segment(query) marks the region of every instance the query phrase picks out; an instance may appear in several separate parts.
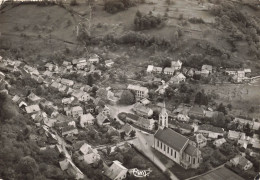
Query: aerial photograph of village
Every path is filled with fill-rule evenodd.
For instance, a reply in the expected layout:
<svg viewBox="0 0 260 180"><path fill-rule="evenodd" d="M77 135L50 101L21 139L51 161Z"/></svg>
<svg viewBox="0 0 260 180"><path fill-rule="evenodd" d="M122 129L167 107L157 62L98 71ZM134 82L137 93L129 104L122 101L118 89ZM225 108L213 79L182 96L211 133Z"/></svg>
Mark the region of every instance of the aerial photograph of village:
<svg viewBox="0 0 260 180"><path fill-rule="evenodd" d="M260 0L0 0L0 180L179 180L260 180Z"/></svg>

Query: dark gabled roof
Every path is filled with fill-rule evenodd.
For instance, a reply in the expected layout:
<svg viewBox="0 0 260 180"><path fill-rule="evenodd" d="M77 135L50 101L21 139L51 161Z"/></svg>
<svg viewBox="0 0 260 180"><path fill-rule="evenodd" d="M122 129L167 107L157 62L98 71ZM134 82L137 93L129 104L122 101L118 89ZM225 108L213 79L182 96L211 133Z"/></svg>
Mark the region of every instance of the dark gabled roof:
<svg viewBox="0 0 260 180"><path fill-rule="evenodd" d="M199 125L199 130L203 130L219 133L224 133L224 130L222 128L213 126L208 124L204 124L200 126Z"/></svg>
<svg viewBox="0 0 260 180"><path fill-rule="evenodd" d="M128 113L127 112L126 116L131 119L137 121L139 118L140 117L134 114Z"/></svg>
<svg viewBox="0 0 260 180"><path fill-rule="evenodd" d="M176 150L179 151L183 148L188 141L188 140L189 139L184 136L169 128L165 128L163 129L159 129L154 136L155 138L159 140Z"/></svg>
<svg viewBox="0 0 260 180"><path fill-rule="evenodd" d="M185 153L191 156L196 156L197 154L198 149L190 144L188 144L184 151Z"/></svg>

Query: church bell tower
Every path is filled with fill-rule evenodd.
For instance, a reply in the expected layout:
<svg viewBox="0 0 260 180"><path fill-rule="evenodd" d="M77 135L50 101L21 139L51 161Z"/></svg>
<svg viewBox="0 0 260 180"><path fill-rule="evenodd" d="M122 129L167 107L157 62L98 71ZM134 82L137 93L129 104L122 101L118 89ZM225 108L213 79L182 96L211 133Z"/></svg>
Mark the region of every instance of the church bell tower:
<svg viewBox="0 0 260 180"><path fill-rule="evenodd" d="M161 113L159 115L159 126L160 128L164 128L167 127L168 129L168 114L165 107L165 103L164 101L163 106Z"/></svg>

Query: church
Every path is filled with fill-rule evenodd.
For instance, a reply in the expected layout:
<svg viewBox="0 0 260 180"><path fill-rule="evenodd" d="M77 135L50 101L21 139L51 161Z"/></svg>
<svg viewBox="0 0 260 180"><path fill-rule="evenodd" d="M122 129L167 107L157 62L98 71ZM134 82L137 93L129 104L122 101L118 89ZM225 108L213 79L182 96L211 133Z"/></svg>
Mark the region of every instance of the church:
<svg viewBox="0 0 260 180"><path fill-rule="evenodd" d="M169 128L168 127L168 116L164 103L164 106L159 116L159 128L156 132L154 136L154 143L153 147L158 151L186 169L193 168L198 168L202 160L201 155L201 153L199 149L192 145L192 143L189 139L173 130Z"/></svg>

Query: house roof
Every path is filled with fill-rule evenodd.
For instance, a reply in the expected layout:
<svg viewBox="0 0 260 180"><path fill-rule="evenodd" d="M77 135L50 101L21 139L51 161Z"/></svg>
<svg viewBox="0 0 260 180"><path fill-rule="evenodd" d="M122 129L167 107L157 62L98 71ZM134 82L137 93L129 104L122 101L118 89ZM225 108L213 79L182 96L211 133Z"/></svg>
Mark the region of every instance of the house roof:
<svg viewBox="0 0 260 180"><path fill-rule="evenodd" d="M68 159L66 159L64 160L59 162L61 169L62 171L63 169L63 171L68 169L70 161L69 163Z"/></svg>
<svg viewBox="0 0 260 180"><path fill-rule="evenodd" d="M185 145L188 141L188 140L189 139L184 136L169 128L165 128L163 129L159 129L154 136L154 137L163 142L174 149L178 151L180 151Z"/></svg>
<svg viewBox="0 0 260 180"><path fill-rule="evenodd" d="M91 121L95 119L90 113L86 114L80 116L80 121Z"/></svg>
<svg viewBox="0 0 260 180"><path fill-rule="evenodd" d="M28 98L32 101L36 101L42 99L40 97L36 95L32 92L28 95Z"/></svg>
<svg viewBox="0 0 260 180"><path fill-rule="evenodd" d="M62 78L61 81L61 83L66 85L67 84L73 84L75 82L73 81L68 79Z"/></svg>
<svg viewBox="0 0 260 180"><path fill-rule="evenodd" d="M236 131L229 130L228 135L229 137L234 138L239 138L240 134L240 132L236 132Z"/></svg>
<svg viewBox="0 0 260 180"><path fill-rule="evenodd" d="M189 113L196 114L204 115L204 111L203 108L202 108L198 106L193 106L189 111Z"/></svg>
<svg viewBox="0 0 260 180"><path fill-rule="evenodd" d="M153 70L153 71L157 71L162 72L162 67L155 67L154 65Z"/></svg>
<svg viewBox="0 0 260 180"><path fill-rule="evenodd" d="M164 67L164 72L170 72L174 73L175 71L175 69L170 67L166 67L165 69Z"/></svg>
<svg viewBox="0 0 260 180"><path fill-rule="evenodd" d="M133 128L130 124L126 123L122 128L123 131L127 134L129 134L132 130L133 132Z"/></svg>
<svg viewBox="0 0 260 180"><path fill-rule="evenodd" d="M17 102L21 99L18 95L15 95L12 99L12 101L16 103Z"/></svg>
<svg viewBox="0 0 260 180"><path fill-rule="evenodd" d="M80 147L79 151L83 153L81 154L88 154L90 152L91 148L91 146L89 144L85 143Z"/></svg>
<svg viewBox="0 0 260 180"><path fill-rule="evenodd" d="M136 103L134 107L135 111L139 111L143 113L148 114L151 110L151 108L147 107L140 103Z"/></svg>
<svg viewBox="0 0 260 180"><path fill-rule="evenodd" d="M219 133L224 133L224 130L222 128L213 126L208 124L204 124L200 126L199 125L199 130L203 130Z"/></svg>
<svg viewBox="0 0 260 180"><path fill-rule="evenodd" d="M119 174L123 171L128 171L128 169L123 166L122 167L122 163L116 160L117 161L113 161L113 163L109 168L105 170L104 174L108 177L113 180L114 179L116 179Z"/></svg>
<svg viewBox="0 0 260 180"><path fill-rule="evenodd" d="M184 151L185 153L191 156L196 156L198 152L198 149L192 145L190 144L188 144Z"/></svg>
<svg viewBox="0 0 260 180"><path fill-rule="evenodd" d="M151 65L148 65L147 70L147 72L152 72L153 71L153 67L155 66Z"/></svg>
<svg viewBox="0 0 260 180"><path fill-rule="evenodd" d="M201 70L205 70L212 71L213 67L210 65L203 65L201 69Z"/></svg>
<svg viewBox="0 0 260 180"><path fill-rule="evenodd" d="M71 110L73 112L79 111L83 111L84 110L80 107L82 106L74 106L76 107L72 107Z"/></svg>
<svg viewBox="0 0 260 180"><path fill-rule="evenodd" d="M178 67L182 66L182 62L179 60L175 61L172 61L171 64L172 67Z"/></svg>
<svg viewBox="0 0 260 180"><path fill-rule="evenodd" d="M171 124L179 128L184 129L191 130L194 128L192 126L186 123L181 123L175 120L171 120L170 122L169 120L169 124Z"/></svg>
<svg viewBox="0 0 260 180"><path fill-rule="evenodd" d="M27 113L31 113L40 111L40 109L39 105L35 104L36 105L33 105L25 107L25 109Z"/></svg>
<svg viewBox="0 0 260 180"><path fill-rule="evenodd" d="M222 144L226 142L227 141L223 138L219 139L218 139L213 142L217 144Z"/></svg>
<svg viewBox="0 0 260 180"><path fill-rule="evenodd" d="M143 86L129 84L127 88L127 89L141 91L147 91L149 90L145 87L141 87Z"/></svg>
<svg viewBox="0 0 260 180"><path fill-rule="evenodd" d="M128 113L127 112L126 116L131 119L137 121L139 118L140 117L134 114Z"/></svg>
<svg viewBox="0 0 260 180"><path fill-rule="evenodd" d="M98 122L98 124L102 125L106 120L108 121L110 120L106 117L108 116L106 116L101 113L100 112L96 118Z"/></svg>

